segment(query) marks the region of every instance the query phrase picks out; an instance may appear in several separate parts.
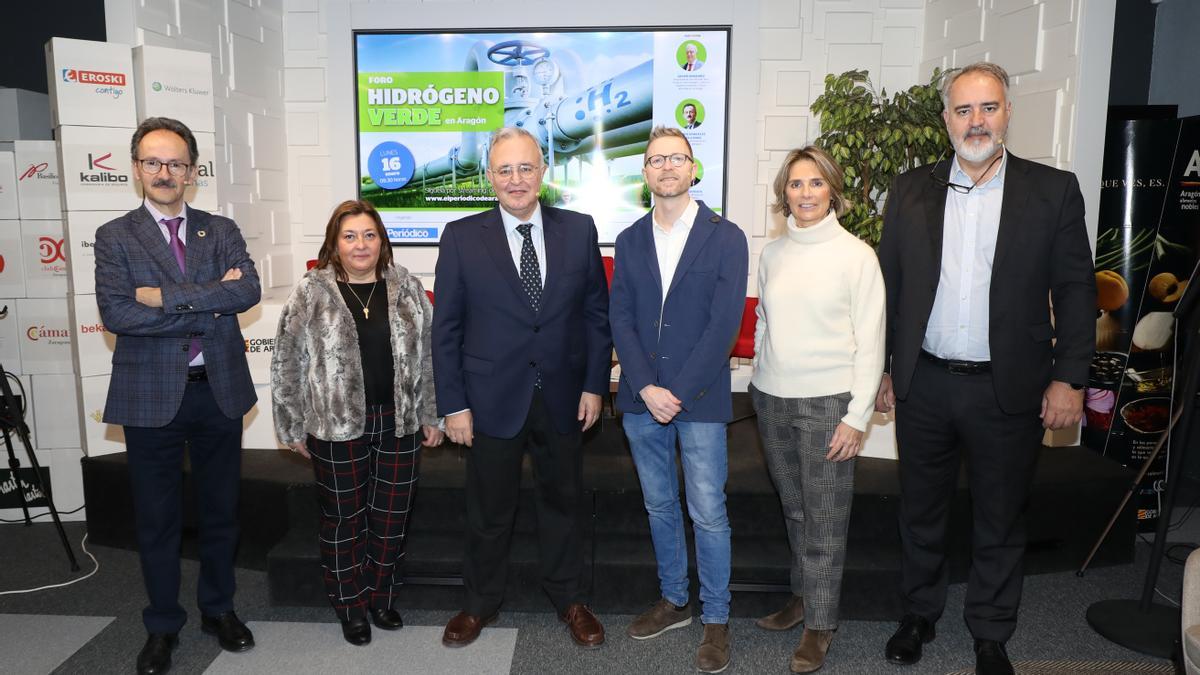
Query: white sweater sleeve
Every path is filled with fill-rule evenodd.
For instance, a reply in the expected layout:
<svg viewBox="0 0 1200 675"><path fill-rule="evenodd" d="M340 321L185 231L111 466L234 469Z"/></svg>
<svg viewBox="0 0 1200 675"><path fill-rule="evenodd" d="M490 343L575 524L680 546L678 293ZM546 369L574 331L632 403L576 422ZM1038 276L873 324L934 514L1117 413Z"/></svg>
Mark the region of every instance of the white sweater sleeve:
<svg viewBox="0 0 1200 675"><path fill-rule="evenodd" d="M841 421L860 431L864 431L872 415L875 398L880 382L884 359L885 337L885 308L886 300L884 284L876 254L868 249L861 257L857 272L857 279L849 279L851 286L850 297L851 317L855 347L851 396L847 413Z"/></svg>
<svg viewBox="0 0 1200 675"><path fill-rule="evenodd" d="M767 256L760 256L757 270L758 284L758 302L756 306L756 321L754 337L754 356L751 363L754 368L758 367L767 331L767 323L763 299L763 294L767 281Z"/></svg>

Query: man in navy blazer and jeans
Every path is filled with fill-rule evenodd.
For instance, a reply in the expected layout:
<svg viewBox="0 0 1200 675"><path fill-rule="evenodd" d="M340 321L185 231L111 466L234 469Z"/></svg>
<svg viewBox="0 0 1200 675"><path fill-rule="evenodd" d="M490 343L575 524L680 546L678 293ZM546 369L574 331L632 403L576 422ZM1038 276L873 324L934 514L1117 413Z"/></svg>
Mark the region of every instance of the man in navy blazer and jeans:
<svg viewBox="0 0 1200 675"><path fill-rule="evenodd" d="M691 623L687 553L675 466L676 440L680 446L690 516L694 525L704 633L695 664L701 672L720 672L729 664L730 534L724 491L727 474L726 424L732 417L729 357L744 308L748 266L747 239L739 227L690 197L688 190L697 172L690 143L679 129L656 127L645 152L643 175L655 199L653 210L617 237L609 322L622 372L617 399L644 495L657 562L662 598L630 625L626 633L638 640L648 639Z"/></svg>
<svg viewBox="0 0 1200 675"><path fill-rule="evenodd" d="M438 414L444 418L450 440L468 446L466 492L468 534L463 566L466 606L446 625L442 642L451 648L470 644L497 615L506 586L509 546L518 499L523 456L528 451L534 469L539 549L543 586L576 644L590 648L604 642L604 628L583 602L581 541L578 518L582 487L582 434L598 420L602 395L608 391L611 345L607 319L607 287L593 219L583 214L539 205L538 195L546 168L540 145L528 131L508 126L492 134L487 175L498 197L499 207L449 223L441 237L437 264L433 338L433 357Z"/></svg>
<svg viewBox="0 0 1200 675"><path fill-rule="evenodd" d="M134 133L131 144L133 171L145 194L142 206L98 228L95 245L97 303L106 329L117 336L104 422L124 426L142 572L150 603L142 615L149 637L136 662L139 674L165 673L187 614L179 603L182 465L186 445L198 502L201 566L197 597L204 632L216 634L222 649L241 652L254 646L253 636L233 612L234 560L238 535L237 507L240 478L242 417L256 402L237 316L260 301L260 281L235 222L186 206L184 192L196 174L198 151L192 131L176 120L156 117L145 120Z"/></svg>

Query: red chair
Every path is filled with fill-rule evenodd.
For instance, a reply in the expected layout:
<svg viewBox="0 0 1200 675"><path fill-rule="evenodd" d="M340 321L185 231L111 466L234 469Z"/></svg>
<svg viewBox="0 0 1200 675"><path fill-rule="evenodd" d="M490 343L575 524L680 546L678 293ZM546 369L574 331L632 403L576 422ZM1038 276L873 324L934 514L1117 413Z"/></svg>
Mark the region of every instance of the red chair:
<svg viewBox="0 0 1200 675"><path fill-rule="evenodd" d="M306 262L306 270L310 270L314 269L317 265L319 261L316 259L311 259Z"/></svg>
<svg viewBox="0 0 1200 675"><path fill-rule="evenodd" d="M602 256L602 261L604 266L606 278L609 289L611 288L615 265L615 259L611 256Z"/></svg>
<svg viewBox="0 0 1200 675"><path fill-rule="evenodd" d="M425 294L426 294L432 306L434 303L434 292L431 290L425 290Z"/></svg>
<svg viewBox="0 0 1200 675"><path fill-rule="evenodd" d="M745 303L739 331L731 353L731 357L749 359L753 359L755 354L754 343L757 319L756 310L759 300L753 297L747 297Z"/></svg>
<svg viewBox="0 0 1200 675"><path fill-rule="evenodd" d="M756 311L759 302L758 298L746 297L740 328L731 353L731 357L753 359L755 354L754 343L757 320ZM755 417L755 412L732 419L731 424Z"/></svg>

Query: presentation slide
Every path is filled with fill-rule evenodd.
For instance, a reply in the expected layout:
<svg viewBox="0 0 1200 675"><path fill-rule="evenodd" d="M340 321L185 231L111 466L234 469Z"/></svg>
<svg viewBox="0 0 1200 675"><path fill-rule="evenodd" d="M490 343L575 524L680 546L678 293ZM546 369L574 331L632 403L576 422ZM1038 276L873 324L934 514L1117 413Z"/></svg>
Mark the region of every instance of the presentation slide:
<svg viewBox="0 0 1200 675"><path fill-rule="evenodd" d="M650 210L651 198L640 171L650 129L657 124L682 128L693 148L698 173L690 193L718 212L724 208L729 27L672 28L668 29L542 30L527 32L427 32L359 31L355 33L357 148L360 197L373 203L381 212L392 244L437 244L446 223L496 205L496 198L486 176L489 134L502 126L520 126L539 140L547 168L541 201L593 215L602 243L612 243L619 232Z"/></svg>

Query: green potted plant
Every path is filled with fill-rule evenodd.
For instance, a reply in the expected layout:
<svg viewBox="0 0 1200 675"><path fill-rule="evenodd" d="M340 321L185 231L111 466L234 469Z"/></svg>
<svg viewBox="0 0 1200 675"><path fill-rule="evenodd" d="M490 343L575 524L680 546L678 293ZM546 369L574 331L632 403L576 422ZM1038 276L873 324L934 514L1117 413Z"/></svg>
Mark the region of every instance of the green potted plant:
<svg viewBox="0 0 1200 675"><path fill-rule="evenodd" d="M894 177L912 168L936 161L951 147L941 115L943 107L939 89L942 71L936 68L930 81L888 96L886 89L877 93L865 70L852 70L838 75L828 74L825 79L825 91L812 103L811 110L820 115L821 133L815 144L826 150L842 167L845 173L845 193L852 207L839 221L845 228L873 246L877 245L883 222L882 212L886 194Z"/></svg>

